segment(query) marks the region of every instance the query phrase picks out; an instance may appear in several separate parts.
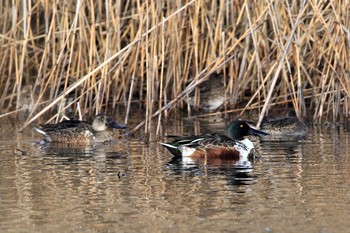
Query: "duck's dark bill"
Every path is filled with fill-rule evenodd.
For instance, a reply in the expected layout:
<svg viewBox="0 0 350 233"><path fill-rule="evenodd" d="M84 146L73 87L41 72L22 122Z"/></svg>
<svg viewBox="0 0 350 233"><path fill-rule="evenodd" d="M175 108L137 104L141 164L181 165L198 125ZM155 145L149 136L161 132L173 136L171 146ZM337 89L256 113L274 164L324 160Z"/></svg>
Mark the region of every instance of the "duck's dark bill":
<svg viewBox="0 0 350 233"><path fill-rule="evenodd" d="M269 135L269 134L263 131L255 129L251 127L250 126L249 133L250 135L263 136Z"/></svg>
<svg viewBox="0 0 350 233"><path fill-rule="evenodd" d="M125 129L127 127L125 125L119 124L115 122L110 122L108 125L109 128L121 129Z"/></svg>

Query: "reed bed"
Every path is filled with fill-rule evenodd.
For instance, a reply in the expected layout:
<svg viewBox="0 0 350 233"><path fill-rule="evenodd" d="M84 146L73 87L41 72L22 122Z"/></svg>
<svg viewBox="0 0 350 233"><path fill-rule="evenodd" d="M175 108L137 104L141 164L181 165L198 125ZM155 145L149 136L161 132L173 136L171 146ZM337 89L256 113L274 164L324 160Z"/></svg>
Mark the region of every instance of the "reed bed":
<svg viewBox="0 0 350 233"><path fill-rule="evenodd" d="M77 105L84 115L93 115L100 112L116 111L125 118L126 125L135 107L144 108L144 120L130 132L142 129L147 134L151 127L156 127L159 134L162 120L181 107L193 117L192 108L185 107L190 93L195 95L195 107L200 104L199 85L214 75L221 75L226 82L223 91L228 101L224 111L241 114L250 109L258 110L261 118L275 105L292 105L299 118L307 116L318 122L325 120L338 120L340 116L350 116L350 3L346 1L233 1L167 0L159 2L154 0L96 1L33 1L3 0L0 9L0 46L0 107L2 116L26 111L22 129L46 113L57 120L68 111L73 115L77 114ZM157 125L151 120L157 116Z"/></svg>

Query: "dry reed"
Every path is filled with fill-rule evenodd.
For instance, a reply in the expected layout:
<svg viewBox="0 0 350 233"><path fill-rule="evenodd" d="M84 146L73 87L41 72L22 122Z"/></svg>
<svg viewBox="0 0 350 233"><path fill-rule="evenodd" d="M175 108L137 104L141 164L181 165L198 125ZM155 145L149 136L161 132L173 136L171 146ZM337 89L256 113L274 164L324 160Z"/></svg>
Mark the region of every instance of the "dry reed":
<svg viewBox="0 0 350 233"><path fill-rule="evenodd" d="M350 5L345 1L226 1L161 1L148 0L100 1L14 1L4 0L0 7L0 46L0 106L3 111L0 117L26 109L29 113L21 129L26 127L45 113L50 113L56 121L69 109L74 115L79 104L83 114L93 115L99 112L109 112L117 106L125 107L117 114L124 115L126 125L134 106L145 108L144 120L130 132L133 133L143 127L146 135L153 126L151 119L158 116L156 133L161 134L161 124L163 117L168 117L173 110L186 104L189 93L194 92L196 109L200 103L200 93L197 87L215 73L222 75L227 82L225 96L229 101L225 106L225 113L237 111L242 115L247 109L257 109L260 113L260 121L271 106L292 104L299 118L309 114L314 121L337 120L341 114L349 117L350 77ZM30 84L32 96L26 98L23 91ZM191 107L187 115L192 116ZM244 95L248 91L253 94Z"/></svg>

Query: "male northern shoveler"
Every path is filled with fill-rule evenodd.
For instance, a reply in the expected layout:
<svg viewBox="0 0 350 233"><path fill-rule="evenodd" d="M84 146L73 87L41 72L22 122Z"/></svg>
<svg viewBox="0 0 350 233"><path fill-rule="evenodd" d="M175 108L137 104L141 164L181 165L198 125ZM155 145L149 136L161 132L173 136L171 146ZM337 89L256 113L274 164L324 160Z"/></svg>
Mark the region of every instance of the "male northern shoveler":
<svg viewBox="0 0 350 233"><path fill-rule="evenodd" d="M125 129L126 126L119 124L115 122L109 117L103 114L97 115L92 124L88 122L84 121L74 120L69 120L63 121L57 124L49 124L41 125L40 128L35 128L37 132L38 132L44 135L44 141L48 142L85 144L98 143L109 141L112 139L112 133L106 130L109 128L121 129Z"/></svg>
<svg viewBox="0 0 350 233"><path fill-rule="evenodd" d="M307 128L306 124L301 121L296 117L287 117L283 118L280 118L264 120L262 121L260 129L268 133L272 136L290 136L301 137L306 136L308 131L308 126Z"/></svg>
<svg viewBox="0 0 350 233"><path fill-rule="evenodd" d="M160 143L165 147L175 156L179 156L197 158L214 158L228 160L238 160L242 158L248 158L254 148L253 144L248 138L244 139L243 136L252 135L260 136L267 135L265 132L252 128L246 121L236 120L229 124L226 129L226 135L217 134L183 137L178 137L171 143Z"/></svg>

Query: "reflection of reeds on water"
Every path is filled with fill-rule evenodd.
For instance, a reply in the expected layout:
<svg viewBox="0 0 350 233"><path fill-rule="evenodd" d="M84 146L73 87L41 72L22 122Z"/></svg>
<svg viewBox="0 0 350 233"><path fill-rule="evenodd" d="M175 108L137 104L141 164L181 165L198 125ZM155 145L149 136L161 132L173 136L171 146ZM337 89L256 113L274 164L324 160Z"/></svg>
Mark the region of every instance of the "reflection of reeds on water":
<svg viewBox="0 0 350 233"><path fill-rule="evenodd" d="M324 2L316 3L308 1L271 2L265 1L187 1L164 1L160 4L156 1L120 1L110 2L94 1L79 1L73 2L64 0L56 3L49 1L30 2L24 1L14 6L12 1L3 4L0 21L2 28L0 39L1 44L0 75L0 107L5 115L12 111L17 112L24 108L29 110L23 128L46 112L61 114L68 109L74 115L78 102L86 114L93 115L123 106L121 113L127 122L135 104L145 109L144 121L131 132L143 127L147 133L152 126L151 118L158 116L158 133L161 120L176 108L185 108L190 93L194 93L194 104L197 108L201 101L201 93L197 87L213 75L221 75L224 80L225 112L236 111L241 113L249 109L259 109L262 117L271 106L291 104L299 117L304 116L309 108L313 119L320 121L326 119L336 119L343 113L349 115L350 78L349 37L350 18L346 17L348 8L345 2ZM22 106L20 101L27 98L25 89L28 84L32 86L30 104ZM187 114L192 115L190 107Z"/></svg>

